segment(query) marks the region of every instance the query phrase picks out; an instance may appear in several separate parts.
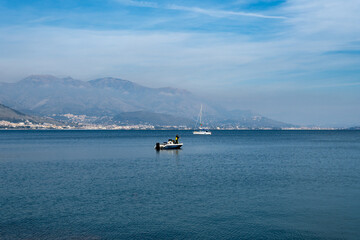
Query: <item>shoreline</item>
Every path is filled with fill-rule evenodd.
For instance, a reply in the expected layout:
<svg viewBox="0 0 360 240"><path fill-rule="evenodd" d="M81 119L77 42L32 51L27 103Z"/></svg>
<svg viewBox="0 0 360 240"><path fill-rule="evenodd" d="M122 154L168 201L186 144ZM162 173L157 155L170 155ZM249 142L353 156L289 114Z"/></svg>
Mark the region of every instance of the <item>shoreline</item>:
<svg viewBox="0 0 360 240"><path fill-rule="evenodd" d="M40 129L8 128L0 128L0 131L193 131L196 129L135 129L137 128L131 129L104 129L100 128L96 129L92 128L86 129L77 128L69 129ZM263 129L259 128L261 129L210 129L208 130L215 131L360 131L360 129L342 128L309 128L287 129L276 129L278 128L270 129Z"/></svg>

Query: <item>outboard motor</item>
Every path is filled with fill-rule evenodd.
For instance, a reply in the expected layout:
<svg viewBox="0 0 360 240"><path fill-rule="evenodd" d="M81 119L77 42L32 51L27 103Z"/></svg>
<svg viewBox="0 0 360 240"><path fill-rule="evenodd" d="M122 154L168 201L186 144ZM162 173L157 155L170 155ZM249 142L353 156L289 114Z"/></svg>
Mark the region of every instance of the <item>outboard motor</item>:
<svg viewBox="0 0 360 240"><path fill-rule="evenodd" d="M158 151L160 150L160 143L156 143L155 149Z"/></svg>

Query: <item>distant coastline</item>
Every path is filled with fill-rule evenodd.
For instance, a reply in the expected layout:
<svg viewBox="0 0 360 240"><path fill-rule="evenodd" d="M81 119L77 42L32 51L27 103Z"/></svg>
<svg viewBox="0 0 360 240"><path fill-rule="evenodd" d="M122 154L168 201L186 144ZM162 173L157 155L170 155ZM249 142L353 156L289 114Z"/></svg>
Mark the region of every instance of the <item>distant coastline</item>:
<svg viewBox="0 0 360 240"><path fill-rule="evenodd" d="M0 93L7 105L0 104L0 129L9 130L15 129L20 130L193 130L198 112L197 105L202 106L202 102L207 102L200 99L186 90L169 88L148 88L129 81L110 77L97 79L86 82L69 78L59 78L48 75L32 75L16 83L1 84ZM214 130L360 130L359 124L348 125L325 125L317 126L312 124L307 126L287 123L265 117L248 110L227 110L223 107L207 103L207 123L202 123L202 127ZM57 92L57 94L49 96L46 92ZM20 96L17 92L24 93Z"/></svg>
<svg viewBox="0 0 360 240"><path fill-rule="evenodd" d="M75 126L73 125L61 125L50 123L33 123L29 121L21 122L12 122L2 120L4 121L0 121L0 130L188 130L190 131L195 129L185 126L159 126L139 124L140 125L121 125L81 124ZM343 128L323 127L301 127L279 128L263 128L229 127L215 127L208 129L222 131L235 130L239 131L254 130L254 131L259 130L269 131L274 130L293 131L302 130L309 130L313 131L322 130L360 130L360 127Z"/></svg>

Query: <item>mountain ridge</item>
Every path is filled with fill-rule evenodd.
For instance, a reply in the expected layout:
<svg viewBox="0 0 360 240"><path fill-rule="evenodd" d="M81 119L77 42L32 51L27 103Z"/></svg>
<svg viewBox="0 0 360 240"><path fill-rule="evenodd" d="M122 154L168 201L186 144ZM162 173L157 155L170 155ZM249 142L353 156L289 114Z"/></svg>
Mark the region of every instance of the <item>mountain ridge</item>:
<svg viewBox="0 0 360 240"><path fill-rule="evenodd" d="M51 123L58 124L60 123L50 118L46 118L35 116L30 116L11 108L0 103L0 121L6 121L13 122L15 123L28 121L34 123Z"/></svg>
<svg viewBox="0 0 360 240"><path fill-rule="evenodd" d="M106 116L113 117L128 112L149 112L169 115L180 118L195 120L199 112L200 106L202 103L206 109L206 114L209 125L218 125L222 124L247 126L256 127L288 127L293 125L272 120L250 112L241 110L235 111L228 111L223 106L211 104L197 96L186 90L168 87L158 88L154 88L146 87L130 81L119 78L107 77L86 81L77 80L70 77L60 78L50 75L32 75L15 83L2 83L0 90L0 101L10 107L28 114L35 114L44 116L68 114L84 115L101 117Z"/></svg>

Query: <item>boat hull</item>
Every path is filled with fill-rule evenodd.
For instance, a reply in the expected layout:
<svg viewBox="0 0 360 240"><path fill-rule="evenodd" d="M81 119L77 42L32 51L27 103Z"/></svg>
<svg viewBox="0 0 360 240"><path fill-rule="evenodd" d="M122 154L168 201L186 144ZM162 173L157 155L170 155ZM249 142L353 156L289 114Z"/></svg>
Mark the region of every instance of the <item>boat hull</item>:
<svg viewBox="0 0 360 240"><path fill-rule="evenodd" d="M179 144L173 143L165 143L161 144L158 144L154 146L155 149L160 150L164 150L179 149L183 146L183 143L177 143Z"/></svg>
<svg viewBox="0 0 360 240"><path fill-rule="evenodd" d="M184 145L181 143L179 144L167 144L162 148L165 149L179 149Z"/></svg>
<svg viewBox="0 0 360 240"><path fill-rule="evenodd" d="M211 135L211 132L207 131L194 131L193 134L200 135Z"/></svg>

